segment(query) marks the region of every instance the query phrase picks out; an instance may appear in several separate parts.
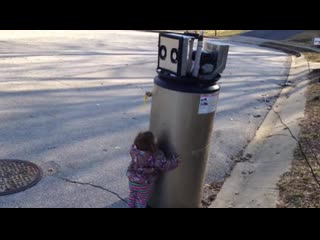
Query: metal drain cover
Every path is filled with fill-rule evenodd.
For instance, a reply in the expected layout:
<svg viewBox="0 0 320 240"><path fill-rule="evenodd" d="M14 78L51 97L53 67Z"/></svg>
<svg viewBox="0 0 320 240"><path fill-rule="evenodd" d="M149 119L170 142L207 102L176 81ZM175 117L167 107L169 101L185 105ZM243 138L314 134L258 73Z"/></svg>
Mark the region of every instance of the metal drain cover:
<svg viewBox="0 0 320 240"><path fill-rule="evenodd" d="M33 186L40 181L42 175L42 171L38 166L33 163L25 161L19 160L0 160L0 196L7 195L23 191Z"/></svg>

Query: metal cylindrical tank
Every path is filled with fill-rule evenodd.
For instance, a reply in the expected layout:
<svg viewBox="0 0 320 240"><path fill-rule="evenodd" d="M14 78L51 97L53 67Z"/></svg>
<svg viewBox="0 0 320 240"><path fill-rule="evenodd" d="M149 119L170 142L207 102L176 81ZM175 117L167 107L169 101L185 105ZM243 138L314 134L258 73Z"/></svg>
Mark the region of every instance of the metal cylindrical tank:
<svg viewBox="0 0 320 240"><path fill-rule="evenodd" d="M169 145L181 157L182 163L177 169L163 174L156 182L148 205L153 208L195 208L200 207L208 157L210 146L210 142L220 87L216 84L184 83L163 79L157 75L154 80L154 86L152 99L150 123L150 129L155 135L160 145Z"/></svg>

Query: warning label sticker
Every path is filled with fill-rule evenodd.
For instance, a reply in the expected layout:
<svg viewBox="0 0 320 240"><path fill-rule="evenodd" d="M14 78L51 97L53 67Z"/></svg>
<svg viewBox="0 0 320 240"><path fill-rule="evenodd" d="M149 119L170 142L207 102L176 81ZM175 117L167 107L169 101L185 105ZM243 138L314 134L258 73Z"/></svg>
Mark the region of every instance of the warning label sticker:
<svg viewBox="0 0 320 240"><path fill-rule="evenodd" d="M200 96L200 98L199 109L198 114L206 114L210 113L215 112L217 107L219 96L220 95L216 93L214 94L205 94Z"/></svg>

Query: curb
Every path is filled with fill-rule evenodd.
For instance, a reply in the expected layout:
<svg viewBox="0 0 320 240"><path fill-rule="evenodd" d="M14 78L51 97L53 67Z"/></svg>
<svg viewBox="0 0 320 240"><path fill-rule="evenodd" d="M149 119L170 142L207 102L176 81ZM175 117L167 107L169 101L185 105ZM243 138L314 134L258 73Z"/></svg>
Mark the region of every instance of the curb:
<svg viewBox="0 0 320 240"><path fill-rule="evenodd" d="M251 37L239 36L234 36L236 37L231 37L229 40L233 42L237 42L246 44L257 45L263 47L272 48L278 50L284 51L286 53L296 56L300 56L302 51L311 51L320 53L320 49L304 46L288 43L272 40Z"/></svg>
<svg viewBox="0 0 320 240"><path fill-rule="evenodd" d="M277 183L283 173L287 172L291 165L291 161L293 156L293 152L296 148L296 143L288 134L287 130L281 125L277 114L271 110L268 114L258 130L254 138L245 149L243 156L253 156L245 162L240 162L236 164L229 178L227 178L216 199L208 208L245 208L276 207L278 195ZM283 89L273 107L275 111L279 112L281 117L287 125L294 130L294 134L298 136L300 129L299 124L299 120L304 114L305 101L304 92L307 88L305 79L309 73L309 65L307 60L300 54L300 58L294 55L287 82L294 84ZM297 113L295 109L302 109Z"/></svg>

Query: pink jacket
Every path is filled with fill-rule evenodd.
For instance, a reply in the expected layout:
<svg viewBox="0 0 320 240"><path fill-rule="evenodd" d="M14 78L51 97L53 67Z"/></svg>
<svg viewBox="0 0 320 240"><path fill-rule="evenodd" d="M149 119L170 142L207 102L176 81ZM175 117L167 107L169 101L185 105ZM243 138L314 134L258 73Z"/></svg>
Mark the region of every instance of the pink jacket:
<svg viewBox="0 0 320 240"><path fill-rule="evenodd" d="M131 161L127 171L127 175L129 179L129 181L140 184L150 184L154 182L154 181L160 173L174 169L178 166L178 162L177 157L173 156L169 159L166 158L164 153L160 150L157 151L157 153L153 154L149 152L142 151L137 149L138 148L134 145L130 149Z"/></svg>

